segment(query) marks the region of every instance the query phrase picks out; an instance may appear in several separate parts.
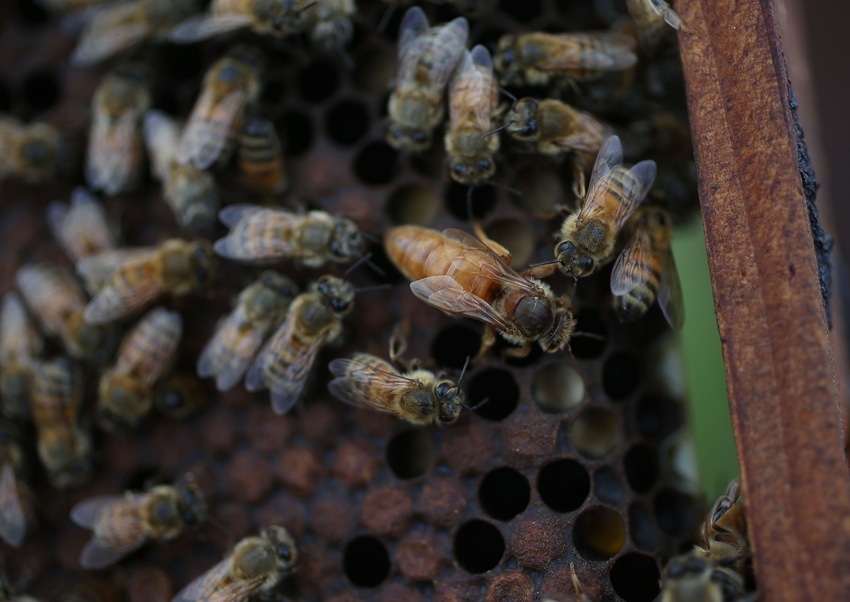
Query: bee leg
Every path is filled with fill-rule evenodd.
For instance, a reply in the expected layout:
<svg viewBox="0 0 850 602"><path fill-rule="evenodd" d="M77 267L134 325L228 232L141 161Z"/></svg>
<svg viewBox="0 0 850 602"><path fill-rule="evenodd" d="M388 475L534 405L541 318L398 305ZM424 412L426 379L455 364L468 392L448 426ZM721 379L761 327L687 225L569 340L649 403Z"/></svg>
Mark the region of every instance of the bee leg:
<svg viewBox="0 0 850 602"><path fill-rule="evenodd" d="M523 358L529 355L532 348L532 344L529 340L520 347L513 347L509 348L504 351L504 357L510 357Z"/></svg>
<svg viewBox="0 0 850 602"><path fill-rule="evenodd" d="M541 264L531 266L522 272L521 275L525 278L545 278L550 276L555 273L558 264L557 261L552 261Z"/></svg>
<svg viewBox="0 0 850 602"><path fill-rule="evenodd" d="M486 354L496 341L496 331L494 327L488 325L485 329L482 339L481 346L475 357L472 359L471 363L474 364L480 361Z"/></svg>
<svg viewBox="0 0 850 602"><path fill-rule="evenodd" d="M472 220L472 225L473 231L477 238L501 258L507 265L511 265L512 257L510 251L500 244L487 236L481 225L479 220Z"/></svg>
<svg viewBox="0 0 850 602"><path fill-rule="evenodd" d="M394 362L400 358L406 350L408 345L408 338L410 330L410 325L407 316L404 316L395 326L391 335L389 343L389 358Z"/></svg>
<svg viewBox="0 0 850 602"><path fill-rule="evenodd" d="M573 179L572 190L577 199L583 199L586 195L586 178L582 163L579 159L574 159L572 164L573 170Z"/></svg>

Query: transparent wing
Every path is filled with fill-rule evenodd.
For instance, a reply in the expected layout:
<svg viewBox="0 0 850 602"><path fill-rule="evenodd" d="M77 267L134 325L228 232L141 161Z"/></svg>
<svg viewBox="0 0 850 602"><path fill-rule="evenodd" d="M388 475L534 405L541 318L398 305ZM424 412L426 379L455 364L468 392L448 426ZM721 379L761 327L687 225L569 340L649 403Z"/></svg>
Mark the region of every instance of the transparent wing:
<svg viewBox="0 0 850 602"><path fill-rule="evenodd" d="M179 143L181 127L178 121L171 118L161 111L155 110L148 110L145 115L143 123L143 131L147 149L151 158L152 170L157 179L166 183L170 175L169 164L176 154L176 148Z"/></svg>
<svg viewBox="0 0 850 602"><path fill-rule="evenodd" d="M98 569L107 567L137 549L147 541L147 534L138 512L138 506L142 500L143 494L128 494L121 496L95 498L82 502L73 508L71 514L72 521L92 530L92 537L81 552L80 563L84 569Z"/></svg>
<svg viewBox="0 0 850 602"><path fill-rule="evenodd" d="M685 316L683 294L679 277L671 248L664 253L662 263L663 267L662 276L659 284L658 303L667 321L675 331L680 331L683 325Z"/></svg>
<svg viewBox="0 0 850 602"><path fill-rule="evenodd" d="M414 384L419 384L415 380L407 378L390 369L385 368L352 359L335 359L329 363L329 371L336 377L328 383L328 388L331 393L340 400L355 406L370 408L383 411L387 410L386 404L379 402L384 397L380 394L372 395L374 388L377 384L384 392L389 393L401 388L407 388Z"/></svg>
<svg viewBox="0 0 850 602"><path fill-rule="evenodd" d="M0 538L14 548L20 547L26 532L26 514L22 492L18 485L11 463L5 463L0 472Z"/></svg>
<svg viewBox="0 0 850 602"><path fill-rule="evenodd" d="M262 577L249 580L235 581L230 574L230 559L226 558L189 584L173 598L171 602L244 602L259 589L263 582Z"/></svg>
<svg viewBox="0 0 850 602"><path fill-rule="evenodd" d="M399 30L398 41L399 63L403 62L405 56L410 47L411 42L427 30L429 26L427 17L422 9L417 6L413 6L406 11L402 19Z"/></svg>
<svg viewBox="0 0 850 602"><path fill-rule="evenodd" d="M244 374L260 347L267 333L267 329L260 328L248 320L241 303L223 320L202 352L197 365L198 376L205 377L215 376L216 386L219 391L226 391L233 387Z"/></svg>
<svg viewBox="0 0 850 602"><path fill-rule="evenodd" d="M139 381L150 388L170 365L173 359L180 341L183 326L181 314L158 307L147 313L132 330L124 346L133 349L131 353L124 353L123 347L113 370L120 375L132 373L138 375Z"/></svg>
<svg viewBox="0 0 850 602"><path fill-rule="evenodd" d="M150 29L146 23L138 19L135 14L138 10L137 3L131 2L110 7L97 15L91 22L83 33L81 38L70 59L72 65L79 66L85 66L94 64L141 41L149 35Z"/></svg>
<svg viewBox="0 0 850 602"><path fill-rule="evenodd" d="M470 114L475 123L482 131L486 132L490 130L490 124L492 108L490 100L491 81L487 79L486 71L482 71L483 67L475 64L473 54L465 50L460 61L460 65L457 69L450 85L450 127L454 128ZM476 46L474 50L482 49L490 66L490 79L492 80L492 62L486 49L481 46ZM463 101L476 98L479 102L472 103Z"/></svg>
<svg viewBox="0 0 850 602"><path fill-rule="evenodd" d="M267 210L267 208L258 205L244 204L234 204L223 208L219 213L219 220L227 226L231 228L236 225L236 223L250 215Z"/></svg>
<svg viewBox="0 0 850 602"><path fill-rule="evenodd" d="M446 276L434 276L412 282L410 288L417 297L426 303L450 315L468 317L492 325L500 330L505 331L510 329L510 324L489 305L482 299L465 290L453 278Z"/></svg>
<svg viewBox="0 0 850 602"><path fill-rule="evenodd" d="M606 193L606 182L613 169L622 164L623 156L621 141L618 136L611 136L605 140L598 153L587 189L587 193L578 216L578 220L585 220L602 206Z"/></svg>
<svg viewBox="0 0 850 602"><path fill-rule="evenodd" d="M469 29L467 20L462 17L458 17L441 27L432 44L433 60L429 73L430 77L430 84L433 89L443 89L452 75L465 49Z"/></svg>
<svg viewBox="0 0 850 602"><path fill-rule="evenodd" d="M250 15L240 15L230 14L213 16L208 14L201 14L186 19L172 29L168 37L169 41L179 44L186 44L210 38L220 34L252 26Z"/></svg>
<svg viewBox="0 0 850 602"><path fill-rule="evenodd" d="M113 504L125 500L124 496L102 496L88 499L75 505L72 509L70 515L71 520L79 526L88 529L93 529L95 525L98 514L105 508Z"/></svg>
<svg viewBox="0 0 850 602"><path fill-rule="evenodd" d="M550 71L564 71L578 68L590 70L624 70L637 63L637 56L633 51L636 44L631 37L623 34L606 32L604 33L578 33L552 34L550 38L555 47L538 65L541 70Z"/></svg>
<svg viewBox="0 0 850 602"><path fill-rule="evenodd" d="M277 378L269 385L273 410L278 414L284 414L291 410L300 399L302 395L316 357L326 341L326 335L316 337L307 345L299 348L289 359L289 363L286 367L282 378Z"/></svg>
<svg viewBox="0 0 850 602"><path fill-rule="evenodd" d="M212 89L208 86L203 91L184 130L177 152L178 163L185 164L192 160L200 170L208 169L216 160L228 141L232 127L242 110L247 96L245 90L236 90L217 103Z"/></svg>
<svg viewBox="0 0 850 602"><path fill-rule="evenodd" d="M613 295L620 296L627 294L647 282L650 274L649 265L652 252L650 235L644 222L638 224L632 237L617 259L613 268L610 279L610 288Z"/></svg>
<svg viewBox="0 0 850 602"><path fill-rule="evenodd" d="M468 269L468 265L461 266L460 264L473 264L482 275L499 282L504 286L512 286L528 292L538 292L536 285L522 276L505 263L495 252L475 237L461 230L455 229L446 229L441 233L448 242L462 247L453 261L453 266Z"/></svg>
<svg viewBox="0 0 850 602"><path fill-rule="evenodd" d="M243 213L243 217L234 225L228 235L214 243L214 250L220 255L237 260L259 261L287 257L300 257L306 254L282 233L292 228L294 216L287 212L268 209Z"/></svg>
<svg viewBox="0 0 850 602"><path fill-rule="evenodd" d="M95 125L89 147L89 158L87 164L87 176L90 187L95 190L103 190L106 194L113 195L119 193L133 177L135 149L137 142L137 131L136 126L139 116L138 110L127 110L112 124L106 123L106 117L100 116L96 117Z"/></svg>
<svg viewBox="0 0 850 602"><path fill-rule="evenodd" d="M90 301L86 307L83 316L86 322L93 325L104 324L114 321L131 313L157 297L162 291L161 285L152 279L145 279L127 278L128 274L145 271L144 264L149 261L147 254L126 260L110 277L110 278ZM138 281L132 287L125 284L129 281Z"/></svg>
<svg viewBox="0 0 850 602"><path fill-rule="evenodd" d="M622 182L623 186L623 197L614 215L614 219L618 229L622 228L626 221L640 204L650 189L654 181L657 167L653 160L645 160L635 165L623 174Z"/></svg>
<svg viewBox="0 0 850 602"><path fill-rule="evenodd" d="M85 280L90 290L99 290L109 279L112 274L124 263L135 258L148 255L154 247L144 247L142 248L130 248L108 249L81 259L75 264L77 273Z"/></svg>

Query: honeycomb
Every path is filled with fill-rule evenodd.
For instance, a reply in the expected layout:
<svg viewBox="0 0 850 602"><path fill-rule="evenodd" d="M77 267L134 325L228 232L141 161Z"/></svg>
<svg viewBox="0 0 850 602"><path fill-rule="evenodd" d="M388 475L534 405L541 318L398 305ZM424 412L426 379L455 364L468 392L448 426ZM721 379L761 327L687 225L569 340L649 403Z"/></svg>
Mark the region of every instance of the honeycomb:
<svg viewBox="0 0 850 602"><path fill-rule="evenodd" d="M412 333L408 354L458 371L479 346L481 326L448 317L418 302L376 244L374 259L387 276L359 269L350 276L360 287L389 282L392 289L360 293L342 346L325 349L305 404L285 417L272 414L267 394L248 394L241 386L221 395L205 382L208 405L201 413L178 422L157 415L133 433L96 433L96 477L76 491L51 490L41 469L31 471L38 523L17 553L3 544L3 567L10 581L45 599L54 599L85 576L77 561L89 533L71 524L68 513L75 502L193 473L210 496L213 520L198 533L146 546L117 566L133 601L169 600L180 588L216 563L235 541L274 521L293 532L303 553L297 572L279 590L296 600L460 600L517 601L572 597L571 565L591 600L649 601L656 597L662 562L689 546L701 504L671 469L665 455L686 421L664 320L656 307L637 324L620 325L609 308L608 270L581 282L574 299L579 331L597 336L575 336L571 353L503 360L501 344L463 377L470 405L486 402L447 428L414 428L388 416L343 405L327 393L327 361L361 350L385 357L390 333L402 317L410 319ZM378 238L390 225L406 223L469 229L465 188L448 180L441 143L423 156L402 156L383 141L388 82L394 77L396 32L403 11L397 9L378 32L387 4L362 0L350 49L351 69L340 56L317 53L308 42L273 42L246 33L187 46L147 45L135 54L153 67L155 108L184 117L191 111L206 67L238 39L258 44L269 58L260 114L273 120L283 139L293 195L315 207L352 217L362 230ZM29 262L70 263L50 235L43 213L49 200L69 198L72 187L82 183L81 159L86 139L90 98L108 68L72 69L65 64L76 39L31 0L4 3L0 41L0 110L25 120L39 118L63 130L78 153L69 178L35 186L13 181L0 183L0 291L11 290L18 265ZM487 185L472 192L472 209L489 235L507 245L519 267L550 258L558 204L571 202L569 168L506 152L494 178L521 193ZM602 29L626 13L620 4L588 1L503 0L491 14L472 20L470 41L489 45L506 31ZM176 372L190 372L215 323L253 276L253 270L223 260L217 284L207 296L166 300L184 316L185 332ZM109 215L120 223L124 245L151 245L180 231L156 184L148 176L142 189L103 200ZM684 93L674 51L639 69L634 85L641 92L604 113L606 119L623 128L652 108L684 115ZM692 211L696 200L693 163L676 156L676 140L650 140L640 158L655 158L663 167L654 193L681 217ZM215 174L224 203L258 201L245 191L233 166ZM304 285L321 273L284 264L279 269ZM424 4L432 24L456 16L449 6ZM91 416L98 375L89 371L85 415ZM569 286L558 276L549 279L561 293ZM205 236L217 239L225 232L220 224Z"/></svg>

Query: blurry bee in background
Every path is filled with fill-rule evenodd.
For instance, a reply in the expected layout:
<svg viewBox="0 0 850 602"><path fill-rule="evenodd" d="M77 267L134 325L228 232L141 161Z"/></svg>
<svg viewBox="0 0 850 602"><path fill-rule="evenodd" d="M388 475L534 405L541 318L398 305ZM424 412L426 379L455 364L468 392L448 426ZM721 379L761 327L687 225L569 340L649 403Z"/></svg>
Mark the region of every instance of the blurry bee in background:
<svg viewBox="0 0 850 602"><path fill-rule="evenodd" d="M352 37L354 30L352 20L357 12L354 0L318 0L304 12L309 21L310 39L322 50L328 52L344 52L345 47Z"/></svg>
<svg viewBox="0 0 850 602"><path fill-rule="evenodd" d="M38 363L36 367L32 399L32 412L37 434L37 447L39 456L47 472L49 480L54 487L64 489L80 485L92 475L91 446L90 435L79 426L78 421L82 391L81 377L76 367L66 357Z"/></svg>
<svg viewBox="0 0 850 602"><path fill-rule="evenodd" d="M253 106L259 97L262 85L263 61L262 55L255 49L247 46L237 46L229 51L209 68L203 80L201 91L182 134L177 151L177 159L180 164L193 162L196 167L203 170L209 168L217 161L225 163L232 152L236 137L240 131L246 111Z"/></svg>
<svg viewBox="0 0 850 602"><path fill-rule="evenodd" d="M158 485L142 493L127 492L122 496L112 496L93 498L77 504L71 511L71 518L74 523L92 531L92 537L83 549L80 558L80 565L86 569L99 569L107 567L133 552L147 542L153 540L165 541L175 539L187 529L195 527L207 519L208 513L206 498L190 474L174 485Z"/></svg>
<svg viewBox="0 0 850 602"><path fill-rule="evenodd" d="M306 29L310 20L310 11L314 10L316 4L323 4L325 0L213 0L207 13L196 15L182 22L171 31L169 38L172 42L180 44L191 43L240 29L251 28L255 33L282 37L296 34Z"/></svg>
<svg viewBox="0 0 850 602"><path fill-rule="evenodd" d="M14 548L19 548L26 534L28 524L32 518L32 511L30 501L30 491L23 482L24 460L23 451L18 442L16 433L10 424L0 421L0 538Z"/></svg>
<svg viewBox="0 0 850 602"><path fill-rule="evenodd" d="M160 308L155 308L142 317L125 338L120 348L115 365L100 378L98 405L98 421L103 428L110 431L122 428L134 428L150 410L153 402L153 385L172 364L182 333L182 319L180 314Z"/></svg>
<svg viewBox="0 0 850 602"><path fill-rule="evenodd" d="M743 494L740 482L735 480L729 486L725 494L718 499L700 530L700 541L695 547L695 553L715 562L721 566L730 568L742 575L747 574L750 569L751 552L748 537L748 529L743 501Z"/></svg>
<svg viewBox="0 0 850 602"><path fill-rule="evenodd" d="M163 198L172 210L179 225L183 228L198 230L211 228L215 221L220 204L213 176L207 172L200 170L191 162L180 164L176 158L182 127L179 122L156 110L149 110L145 115L143 127L145 141L151 161L151 169L153 176L163 184Z"/></svg>
<svg viewBox="0 0 850 602"><path fill-rule="evenodd" d="M42 351L43 341L16 292L10 291L4 295L0 312L0 408L5 417L15 420L29 420L31 415L30 408L30 401L35 359Z"/></svg>
<svg viewBox="0 0 850 602"><path fill-rule="evenodd" d="M395 149L411 152L421 152L430 147L433 129L443 120L443 92L464 52L468 33L468 23L462 16L446 24L429 28L427 18L421 8L413 6L405 14L400 25L398 54L399 66L396 86L390 97L388 106L389 124L386 141Z"/></svg>
<svg viewBox="0 0 850 602"><path fill-rule="evenodd" d="M254 117L247 120L239 137L237 153L239 167L244 177L245 183L252 189L262 195L277 196L283 194L287 189L289 184L284 165L280 140L271 121Z"/></svg>
<svg viewBox="0 0 850 602"><path fill-rule="evenodd" d="M413 424L422 425L434 424L443 425L455 422L465 404L465 396L458 383L427 370L419 369L402 374L386 361L366 353L357 353L349 359L334 359L328 366L335 378L327 384L329 391L340 400L355 406L368 408L392 414Z"/></svg>
<svg viewBox="0 0 850 602"><path fill-rule="evenodd" d="M47 221L55 238L72 261L76 262L87 256L115 247L116 243L101 202L82 187L75 187L72 192L70 206L58 201L51 202L47 210Z"/></svg>
<svg viewBox="0 0 850 602"><path fill-rule="evenodd" d="M114 347L114 333L109 329L87 323L83 318L86 305L86 299L83 292L71 274L63 268L49 264L23 265L16 274L17 286L26 303L46 333L60 338L68 354L77 359L89 360L99 363L107 361Z"/></svg>
<svg viewBox="0 0 850 602"><path fill-rule="evenodd" d="M484 136L492 130L492 117L498 101L498 86L495 80L490 54L484 46L478 45L470 51L465 50L456 73L449 85L449 101L450 123L444 140L450 167L450 175L457 182L472 186L479 185L491 177L495 171L494 156L499 147L499 136Z"/></svg>
<svg viewBox="0 0 850 602"><path fill-rule="evenodd" d="M91 190L103 190L106 194L113 195L135 188L143 172L144 153L140 127L143 116L152 102L146 69L140 65L125 65L106 76L95 92L92 103L92 118L86 162L86 179Z"/></svg>
<svg viewBox="0 0 850 602"><path fill-rule="evenodd" d="M661 577L661 602L688 602L695 601L718 602L741 602L751 599L744 596L744 581L740 575L709 560L690 553L672 558L665 567Z"/></svg>
<svg viewBox="0 0 850 602"><path fill-rule="evenodd" d="M93 65L146 40L156 38L164 38L175 25L199 10L199 0L134 0L130 2L116 3L99 10L85 28L71 57L71 64L77 66Z"/></svg>
<svg viewBox="0 0 850 602"><path fill-rule="evenodd" d="M181 420L195 414L207 406L211 398L204 384L195 374L183 373L175 373L162 378L155 384L153 392L153 402L159 413L172 420Z"/></svg>
<svg viewBox="0 0 850 602"><path fill-rule="evenodd" d="M537 341L545 352L553 353L567 346L575 325L567 300L555 297L548 285L538 280L523 277L506 264L492 249L463 231L451 229L441 232L416 226L401 226L390 229L385 235L384 242L388 257L408 279L413 280L410 288L419 299L449 315L466 317L483 322L487 326L476 360L482 357L495 342L495 333L499 331L506 340L522 346L508 353L521 357L530 353L532 342Z"/></svg>
<svg viewBox="0 0 850 602"><path fill-rule="evenodd" d="M49 10L60 12L65 12L79 10L94 7L105 4L111 0L35 0L35 3Z"/></svg>
<svg viewBox="0 0 850 602"><path fill-rule="evenodd" d="M27 125L11 117L0 115L0 180L13 177L32 183L43 182L60 174L67 162L67 144L63 136L54 128L48 124L35 122Z"/></svg>
<svg viewBox="0 0 850 602"><path fill-rule="evenodd" d="M638 56L634 53L635 41L631 36L617 32L578 32L555 34L533 32L519 35L509 34L501 37L494 60L494 64L503 84L525 84L533 86L546 86L554 79L586 80L598 78L606 72L628 69L636 64Z"/></svg>
<svg viewBox="0 0 850 602"><path fill-rule="evenodd" d="M205 289L214 277L216 261L209 244L206 240L190 241L179 239L169 239L155 247L136 248L130 253L114 254L110 252L89 257L77 265L78 271L88 279L93 272L110 273L103 286L85 308L84 319L88 324L104 324L118 320L134 313L161 296L169 293L178 296ZM110 259L116 260L112 266L106 266Z"/></svg>
<svg viewBox="0 0 850 602"><path fill-rule="evenodd" d="M662 43L668 31L666 25L676 30L689 31L683 24L682 20L664 0L625 0L628 11L635 23L637 36L641 48L646 55L652 56Z"/></svg>
<svg viewBox="0 0 850 602"><path fill-rule="evenodd" d="M245 288L240 294L234 309L216 328L215 332L198 359L197 368L198 375L202 377L215 377L217 390L225 391L233 387L243 376L270 332L283 320L292 301L298 293L298 287L292 280L273 271L264 271L257 281Z"/></svg>
<svg viewBox="0 0 850 602"><path fill-rule="evenodd" d="M585 196L584 175L592 166L605 140L615 133L613 128L590 114L578 110L558 100L552 99L538 100L531 98L522 98L516 102L504 118L506 132L526 150L550 156L573 155L573 180L578 196Z"/></svg>
<svg viewBox="0 0 850 602"><path fill-rule="evenodd" d="M340 338L343 328L342 318L353 310L355 290L349 282L327 274L311 284L308 291L296 297L290 306L284 322L266 343L249 369L245 383L247 391L257 391L267 387L271 392L272 407L277 414L285 414L301 399L318 353L326 344L335 342Z"/></svg>
<svg viewBox="0 0 850 602"><path fill-rule="evenodd" d="M319 268L327 262L338 264L348 263L364 255L365 240L354 223L348 218L335 216L323 211L311 211L305 214L294 213L281 209L268 208L254 205L231 205L220 211L219 219L231 229L227 236L215 242L214 249L219 255L238 261L262 264L272 263L286 259L293 259L310 268Z"/></svg>
<svg viewBox="0 0 850 602"><path fill-rule="evenodd" d="M227 557L187 586L173 598L172 602L246 602L254 593L270 591L283 579L294 572L298 557L298 552L295 541L285 528L275 525L271 525L262 529L259 536L246 537L237 543Z"/></svg>
<svg viewBox="0 0 850 602"><path fill-rule="evenodd" d="M655 207L639 208L630 220L635 223L634 232L615 263L610 280L611 291L614 296L614 307L620 322L631 322L643 316L657 299L660 307L669 324L676 330L680 330L684 321L683 294L671 247L672 226L670 216L662 209Z"/></svg>

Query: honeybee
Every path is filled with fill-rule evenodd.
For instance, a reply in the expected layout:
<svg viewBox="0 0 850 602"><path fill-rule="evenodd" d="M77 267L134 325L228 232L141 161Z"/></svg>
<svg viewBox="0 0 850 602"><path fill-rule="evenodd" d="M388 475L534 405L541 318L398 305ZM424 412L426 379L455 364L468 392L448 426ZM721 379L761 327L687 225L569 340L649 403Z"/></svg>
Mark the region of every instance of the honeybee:
<svg viewBox="0 0 850 602"><path fill-rule="evenodd" d="M164 38L176 24L198 11L199 5L197 0L134 0L130 2L113 4L98 11L83 32L71 58L71 65L84 66L95 64L146 40L156 38Z"/></svg>
<svg viewBox="0 0 850 602"><path fill-rule="evenodd" d="M354 0L318 0L305 12L309 21L310 39L322 50L330 52L342 52L346 45L350 41L354 31L352 19L356 14L356 6Z"/></svg>
<svg viewBox="0 0 850 602"><path fill-rule="evenodd" d="M364 255L365 240L354 223L348 218L335 216L323 211L311 211L305 214L298 214L284 210L252 205L230 205L220 212L219 219L231 229L227 236L215 242L214 249L219 255L239 261L263 264L273 263L285 259L293 259L310 268L319 268L327 262L338 264L348 263Z"/></svg>
<svg viewBox="0 0 850 602"><path fill-rule="evenodd" d="M405 276L414 281L410 286L414 294L423 301L449 315L466 317L486 323L486 330L476 359L482 357L495 342L495 333L499 332L507 340L522 347L509 353L524 357L530 352L532 343L537 340L544 351L552 353L567 346L575 325L567 300L555 297L548 285L538 280L521 276L490 248L472 236L459 230L449 229L442 232L415 226L399 226L388 231L383 241L390 259Z"/></svg>
<svg viewBox="0 0 850 602"><path fill-rule="evenodd" d="M72 261L76 262L87 256L115 247L116 243L103 208L99 201L83 187L75 187L72 192L70 206L58 201L51 202L47 210L47 220L54 237Z"/></svg>
<svg viewBox="0 0 850 602"><path fill-rule="evenodd" d="M725 494L718 499L700 530L700 542L695 548L696 553L720 565L731 569L742 575L748 572L751 553L749 544L747 524L743 501L742 489L739 481L735 480L729 486Z"/></svg>
<svg viewBox="0 0 850 602"><path fill-rule="evenodd" d="M42 352L43 342L17 293L10 291L4 295L0 315L0 407L4 416L16 420L30 420L30 400L35 358Z"/></svg>
<svg viewBox="0 0 850 602"><path fill-rule="evenodd" d="M628 169L622 166L622 148L618 136L611 136L604 143L597 157L586 194L580 209L566 218L561 228L560 241L556 245L554 252L561 270L567 275L577 279L591 274L598 268L610 262L613 258L618 235L626 222L641 202L651 187L656 173L656 163L651 160L643 161Z"/></svg>
<svg viewBox="0 0 850 602"><path fill-rule="evenodd" d="M179 225L188 229L207 229L214 225L220 204L213 177L210 173L200 170L191 162L180 164L176 157L182 127L179 122L168 117L160 111L150 110L145 115L143 127L145 140L151 161L152 175L163 183L163 197L172 210Z"/></svg>
<svg viewBox="0 0 850 602"><path fill-rule="evenodd" d="M545 86L553 79L570 78L574 80L585 80L597 78L606 72L626 70L636 64L638 56L634 53L635 41L631 36L617 32L576 32L556 34L534 32L517 35L509 34L501 37L494 60L496 71L501 74L503 84L525 84L533 86Z"/></svg>
<svg viewBox="0 0 850 602"><path fill-rule="evenodd" d="M258 118L250 118L246 122L239 137L238 148L238 164L248 186L260 194L269 195L279 195L285 192L288 187L288 180L284 165L280 140L271 121Z"/></svg>
<svg viewBox="0 0 850 602"><path fill-rule="evenodd" d="M229 157L246 112L258 99L262 87L263 58L256 49L244 46L236 46L212 65L205 75L201 92L182 134L177 150L177 159L180 164L192 162L199 169L207 169L217 161L226 161Z"/></svg>
<svg viewBox="0 0 850 602"><path fill-rule="evenodd" d="M196 413L208 405L210 396L204 384L195 374L183 373L169 374L156 383L153 393L153 402L159 412L167 418L175 420L181 420Z"/></svg>
<svg viewBox="0 0 850 602"><path fill-rule="evenodd" d="M498 101L498 87L493 74L492 60L486 48L478 44L470 51L465 50L456 73L449 85L449 103L450 121L444 142L449 161L451 177L459 183L474 186L480 184L491 177L495 171L494 156L499 147L499 136L484 136L491 131L492 116Z"/></svg>
<svg viewBox="0 0 850 602"><path fill-rule="evenodd" d="M335 378L328 385L329 391L340 400L358 407L365 407L392 414L408 422L419 425L436 424L441 425L450 424L456 421L465 403L464 393L455 382L427 370L419 369L402 374L386 361L366 353L357 353L350 359L335 359L328 366Z"/></svg>
<svg viewBox="0 0 850 602"><path fill-rule="evenodd" d="M214 276L215 268L215 258L208 242L204 240L188 241L181 239L169 239L155 247L136 249L130 254L108 255L118 261L104 285L84 309L84 320L90 324L106 324L130 315L166 293L178 296L201 290L208 285ZM84 276L94 270L106 271L99 259L101 255L95 255L78 264L78 269Z"/></svg>
<svg viewBox="0 0 850 602"><path fill-rule="evenodd" d="M712 561L693 554L685 554L672 558L665 567L661 577L661 602L737 602L749 599L744 596L744 580L738 573L720 566Z"/></svg>
<svg viewBox="0 0 850 602"><path fill-rule="evenodd" d="M656 51L668 31L665 24L676 30L689 31L684 25L678 14L663 0L626 0L627 9L635 23L638 40L643 51L650 56Z"/></svg>
<svg viewBox="0 0 850 602"><path fill-rule="evenodd" d="M67 161L67 144L63 136L53 127L45 123L31 123L27 125L11 117L0 116L0 180L13 177L32 183L42 182L58 175L64 168Z"/></svg>
<svg viewBox="0 0 850 602"><path fill-rule="evenodd" d="M136 550L148 541L155 540L165 541L175 539L188 528L193 528L206 520L208 512L206 498L192 477L188 475L175 485L158 485L142 493L127 492L122 496L108 496L89 499L74 506L70 515L73 523L92 531L92 537L81 552L80 563L84 569L99 569L107 567Z"/></svg>
<svg viewBox="0 0 850 602"><path fill-rule="evenodd" d="M238 542L227 557L187 586L173 598L172 602L245 602L255 593L268 591L275 587L280 581L295 571L298 558L298 552L295 541L285 528L275 525L264 527L258 536L247 537Z"/></svg>
<svg viewBox="0 0 850 602"><path fill-rule="evenodd" d="M421 8L413 5L405 14L400 25L398 58L399 66L396 86L390 97L388 107L389 125L386 137L389 144L400 151L418 152L426 150L431 144L432 131L443 120L443 92L464 52L468 33L468 24L465 18L459 17L446 24L429 28L427 18Z"/></svg>
<svg viewBox="0 0 850 602"><path fill-rule="evenodd" d="M657 207L645 207L637 210L631 219L635 222L634 232L615 263L610 280L610 286L614 299L614 307L620 322L631 322L643 316L657 299L667 321L676 330L680 330L684 320L682 291L670 244L671 234L671 219L664 210Z"/></svg>
<svg viewBox="0 0 850 602"><path fill-rule="evenodd" d="M316 357L325 344L334 342L341 337L343 325L342 319L353 310L355 290L349 282L326 274L311 284L308 291L297 296L290 306L285 320L264 346L249 369L245 382L247 391L256 391L268 387L271 392L272 407L277 414L283 414L289 411L301 398Z"/></svg>
<svg viewBox="0 0 850 602"><path fill-rule="evenodd" d="M82 429L78 423L82 387L80 373L68 358L59 358L39 363L36 366L32 398L32 412L37 434L37 450L52 486L63 489L80 485L90 477L92 472L91 452L92 444L88 432Z"/></svg>
<svg viewBox="0 0 850 602"><path fill-rule="evenodd" d="M125 338L120 348L115 365L100 378L98 405L98 420L106 430L135 427L150 410L153 402L153 386L173 362L182 333L182 319L180 314L160 308L155 308L142 317Z"/></svg>
<svg viewBox="0 0 850 602"><path fill-rule="evenodd" d="M4 422L0 422L0 538L13 548L19 548L26 534L27 526L32 515L29 490L23 482L22 475L24 468L24 455L12 427Z"/></svg>
<svg viewBox="0 0 850 602"><path fill-rule="evenodd" d="M169 38L174 43L191 43L239 29L251 28L255 33L282 37L292 35L305 30L311 20L310 13L328 0L213 0L207 13L194 16L182 22L171 31Z"/></svg>
<svg viewBox="0 0 850 602"><path fill-rule="evenodd" d="M17 286L27 305L33 312L47 334L58 336L62 341L66 351L74 358L91 360L100 363L106 361L114 348L114 334L111 329L87 323L83 318L86 302L84 294L71 274L63 268L49 264L26 265L18 269L16 277Z"/></svg>
<svg viewBox="0 0 850 602"><path fill-rule="evenodd" d="M200 355L196 370L201 377L214 376L218 390L225 391L233 387L245 373L268 335L284 318L293 299L298 293L298 287L292 280L273 271L264 271L258 280L244 289L240 294L235 308L220 324Z"/></svg>

